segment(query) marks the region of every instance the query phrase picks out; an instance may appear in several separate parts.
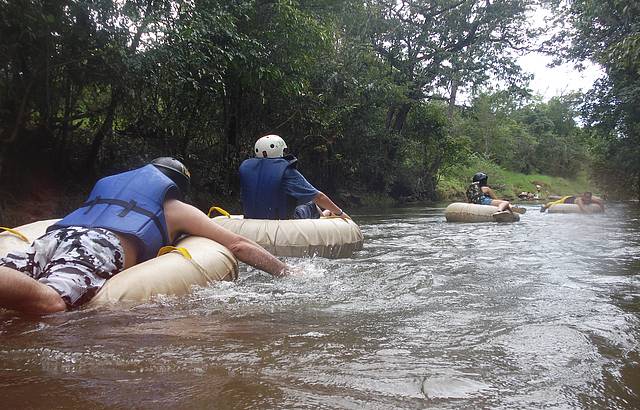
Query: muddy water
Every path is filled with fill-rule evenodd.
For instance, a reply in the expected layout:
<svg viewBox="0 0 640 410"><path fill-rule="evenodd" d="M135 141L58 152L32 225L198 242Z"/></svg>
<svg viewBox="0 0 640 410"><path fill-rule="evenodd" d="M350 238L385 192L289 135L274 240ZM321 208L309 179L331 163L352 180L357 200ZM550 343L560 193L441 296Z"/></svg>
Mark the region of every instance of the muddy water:
<svg viewBox="0 0 640 410"><path fill-rule="evenodd" d="M190 408L490 408L636 408L640 406L640 317L640 212L637 205L613 205L603 217L540 214L534 206L516 224L449 224L444 222L443 207L398 209L354 216L365 233L365 249L351 260L306 259L290 261L306 270L303 276L277 279L243 267L240 281L199 289L187 298L159 298L147 304L76 311L45 318L30 318L0 311L0 396L3 407Z"/></svg>

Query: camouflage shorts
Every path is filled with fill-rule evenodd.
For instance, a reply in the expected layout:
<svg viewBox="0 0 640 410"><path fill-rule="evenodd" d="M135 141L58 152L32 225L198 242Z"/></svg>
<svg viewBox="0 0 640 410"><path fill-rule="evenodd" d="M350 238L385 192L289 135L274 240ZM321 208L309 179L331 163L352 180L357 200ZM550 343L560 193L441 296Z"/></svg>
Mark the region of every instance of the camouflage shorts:
<svg viewBox="0 0 640 410"><path fill-rule="evenodd" d="M88 302L100 289L108 279L123 269L124 263L124 253L118 237L113 233L107 230L99 228L69 227L52 231L35 240L31 246L24 252L9 253L6 257L0 259L0 266L5 266L22 272L57 291L65 302L68 308L73 308Z"/></svg>

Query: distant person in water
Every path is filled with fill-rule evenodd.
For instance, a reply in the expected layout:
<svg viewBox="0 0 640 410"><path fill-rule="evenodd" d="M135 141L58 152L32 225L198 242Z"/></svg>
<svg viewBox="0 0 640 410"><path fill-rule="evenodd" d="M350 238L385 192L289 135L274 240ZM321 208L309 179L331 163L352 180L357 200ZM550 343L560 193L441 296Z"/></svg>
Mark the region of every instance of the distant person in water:
<svg viewBox="0 0 640 410"><path fill-rule="evenodd" d="M337 216L343 218L350 218L347 214L334 203L329 197L309 183L296 168L297 160L293 155L288 155L286 142L279 135L266 135L257 140L254 147L254 158L247 159L241 165L239 169L241 184L241 195L244 218L281 220L292 219L316 219L322 216Z"/></svg>
<svg viewBox="0 0 640 410"><path fill-rule="evenodd" d="M538 184L536 184L536 191L534 195L533 199L537 200L541 199L541 192L542 186Z"/></svg>
<svg viewBox="0 0 640 410"><path fill-rule="evenodd" d="M521 213L519 212L525 208L516 208L512 207L509 201L498 199L494 192L487 184L488 180L488 176L482 172L478 172L473 177L472 182L469 186L466 192L467 202L476 204L497 206L498 210L494 215L501 214L509 212L509 213L516 212Z"/></svg>
<svg viewBox="0 0 640 410"><path fill-rule="evenodd" d="M35 314L46 314L76 308L92 299L108 279L125 269L155 257L161 247L172 244L182 234L206 237L224 245L241 261L276 276L282 276L291 272L289 267L254 242L244 238L216 224L201 211L182 201L190 182L190 173L180 161L169 157L161 157L140 168L103 178L96 183L87 201L79 208L47 229L47 233L34 241L26 251L11 253L0 259L0 307Z"/></svg>
<svg viewBox="0 0 640 410"><path fill-rule="evenodd" d="M540 212L545 212L550 206L558 204L576 204L580 209L582 213L592 213L592 211L589 207L590 204L597 204L600 208L600 212L605 212L604 202L602 199L596 196L592 195L592 192L587 191L579 195L569 196L565 196L555 201L549 202L541 207Z"/></svg>

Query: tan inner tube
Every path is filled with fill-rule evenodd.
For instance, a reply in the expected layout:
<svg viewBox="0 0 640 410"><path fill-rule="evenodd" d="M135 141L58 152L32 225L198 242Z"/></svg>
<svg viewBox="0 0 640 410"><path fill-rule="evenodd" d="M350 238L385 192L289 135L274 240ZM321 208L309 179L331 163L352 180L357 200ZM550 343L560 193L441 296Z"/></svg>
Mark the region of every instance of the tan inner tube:
<svg viewBox="0 0 640 410"><path fill-rule="evenodd" d="M233 215L229 217L222 216L213 218L216 223L240 235L256 242L274 255L284 257L299 257L316 256L328 258L347 258L352 256L354 252L361 250L363 245L363 236L357 224L351 220L334 217L329 218L311 219L283 220L243 219L241 215Z"/></svg>
<svg viewBox="0 0 640 410"><path fill-rule="evenodd" d="M582 213L582 212L577 204L554 204L548 208L547 212L552 213ZM602 209L598 204L591 203L585 206L589 211L589 213L602 213Z"/></svg>
<svg viewBox="0 0 640 410"><path fill-rule="evenodd" d="M176 243L177 247L185 248L193 259L188 259L178 252L172 252L149 260L125 270L107 281L101 290L87 305L92 305L119 302L134 302L145 301L158 294L179 296L191 293L193 286L206 286L211 283L219 281L232 281L238 278L238 265L235 258L228 249L210 239L199 237L188 237Z"/></svg>
<svg viewBox="0 0 640 410"><path fill-rule="evenodd" d="M126 269L107 281L101 290L87 305L96 305L117 302L144 302L156 295L182 295L190 293L194 285L205 286L213 282L224 280L228 281L235 280L238 275L238 262L230 251L214 241L200 237L187 237L177 243L176 247L184 248L191 259L178 252L171 252ZM14 229L30 239L29 244L10 232L0 233L0 257L12 251L24 251L32 241L45 233L47 227L59 220L41 221L18 227Z"/></svg>
<svg viewBox="0 0 640 410"><path fill-rule="evenodd" d="M448 222L464 222L468 223L489 222L497 222L492 215L498 211L498 208L494 206L456 202L447 206L445 210L445 217ZM513 213L506 216L501 222L514 222L520 220L518 213Z"/></svg>

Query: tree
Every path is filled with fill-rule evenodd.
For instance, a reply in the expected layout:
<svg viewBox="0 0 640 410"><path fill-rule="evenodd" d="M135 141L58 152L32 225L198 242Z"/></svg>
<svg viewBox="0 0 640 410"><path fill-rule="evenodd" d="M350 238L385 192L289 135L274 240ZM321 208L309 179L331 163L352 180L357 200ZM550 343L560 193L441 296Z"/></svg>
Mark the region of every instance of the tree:
<svg viewBox="0 0 640 410"><path fill-rule="evenodd" d="M561 58L579 64L588 58L604 67L606 75L598 81L586 97L583 109L589 132L595 137L593 151L596 156L600 178L612 185L604 189L613 190L615 184L628 194L634 192L640 198L640 148L640 3L621 0L612 0L605 2L593 0L578 0L567 3L557 0L548 2L556 10L557 24L564 23L563 30L552 40L561 46ZM608 172L609 178L601 177Z"/></svg>
<svg viewBox="0 0 640 410"><path fill-rule="evenodd" d="M407 101L391 106L389 110L387 125L389 129L401 130L413 102L429 99L447 99L451 105L455 104L457 90L468 85L479 86L493 77L513 83L523 80L518 67L514 62L513 51L527 46L529 37L534 34L527 27L525 13L532 3L528 0L480 1L474 0L448 0L436 2L425 0L403 1L375 0L368 3L377 21L371 34L375 49L394 69L393 75L396 82L408 85ZM445 87L449 87L449 97L443 97Z"/></svg>

